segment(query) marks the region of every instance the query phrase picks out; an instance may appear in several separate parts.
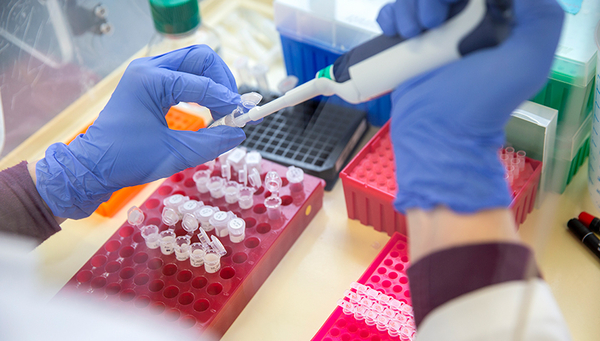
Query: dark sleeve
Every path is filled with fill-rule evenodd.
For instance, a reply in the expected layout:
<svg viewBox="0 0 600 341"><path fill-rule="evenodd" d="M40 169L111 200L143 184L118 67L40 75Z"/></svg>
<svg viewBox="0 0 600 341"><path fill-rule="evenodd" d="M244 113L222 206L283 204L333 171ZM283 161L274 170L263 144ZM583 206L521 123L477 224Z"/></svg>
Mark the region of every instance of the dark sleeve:
<svg viewBox="0 0 600 341"><path fill-rule="evenodd" d="M492 285L510 281L521 280L534 276L541 277L536 264L531 250L525 246L512 243L489 243L487 244L476 244L452 248L440 251L427 256L412 265L407 271L415 320L417 326L422 322L426 315L439 306L455 298L473 291Z"/></svg>
<svg viewBox="0 0 600 341"><path fill-rule="evenodd" d="M0 171L0 232L10 233L36 238L40 243L61 229L54 217L52 213L39 194L27 169L27 162L23 161L16 166Z"/></svg>

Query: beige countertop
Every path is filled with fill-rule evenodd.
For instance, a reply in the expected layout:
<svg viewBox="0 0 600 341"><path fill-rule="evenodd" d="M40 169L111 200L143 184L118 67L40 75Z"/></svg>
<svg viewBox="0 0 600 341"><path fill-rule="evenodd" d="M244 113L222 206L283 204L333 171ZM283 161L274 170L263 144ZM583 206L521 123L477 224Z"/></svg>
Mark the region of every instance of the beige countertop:
<svg viewBox="0 0 600 341"><path fill-rule="evenodd" d="M389 239L387 235L347 218L342 182L338 181L332 191L325 193L323 207L265 282L224 336L222 340L307 340L313 336L336 306L336 302L353 281L357 280ZM520 228L520 234L535 249L540 267L555 296L569 326L574 340L597 340L600 296L597 286L600 281L600 260L567 231L566 222L584 210L599 216L587 192L587 164L586 162L562 195L549 195L539 209L535 209ZM50 299L105 242L126 219L126 210L121 210L113 219L105 218L95 214L85 219L62 223L63 230L50 238L36 249L35 254L40 257L39 275ZM124 69L121 68L105 79L15 150L0 161L0 168L11 166L24 159L31 161L41 157L46 147L55 141L65 141L94 119L106 103ZM158 181L146 187L128 206L141 204L159 186ZM274 80L280 79L285 74L280 60L268 76ZM202 10L220 12L230 10L237 2L230 2L223 8L206 7ZM372 136L376 130L371 128L367 136ZM269 11L267 1L265 12Z"/></svg>

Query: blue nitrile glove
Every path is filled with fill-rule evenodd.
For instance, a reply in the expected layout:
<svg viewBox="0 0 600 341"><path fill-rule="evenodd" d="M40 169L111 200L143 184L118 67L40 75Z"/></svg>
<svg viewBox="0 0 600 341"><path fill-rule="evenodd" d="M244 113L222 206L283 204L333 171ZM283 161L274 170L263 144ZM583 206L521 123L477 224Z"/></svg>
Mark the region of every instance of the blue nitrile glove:
<svg viewBox="0 0 600 341"><path fill-rule="evenodd" d="M430 209L442 205L460 213L472 213L480 210L509 206L511 200L503 169L497 154L504 141L504 128L513 110L520 104L535 94L545 83L561 31L563 12L555 0L514 0L515 24L509 37L500 46L474 52L459 60L407 81L393 91L392 100L391 136L395 153L398 190L395 206L401 213L411 208ZM448 5L455 0L400 0L383 7L377 19L385 34L392 35L398 32L406 36L413 36L423 30L440 24L446 16Z"/></svg>
<svg viewBox="0 0 600 341"><path fill-rule="evenodd" d="M216 120L235 109L240 100L234 78L225 63L208 46L200 45L177 50L163 55L135 60L129 65L107 105L91 127L67 146L62 143L53 144L47 150L44 158L36 165L37 189L55 216L75 219L88 216L117 189L150 182L213 159L242 142L245 137L242 129L225 126L195 131L178 131L169 129L165 117L170 107L181 101L198 103L211 109Z"/></svg>

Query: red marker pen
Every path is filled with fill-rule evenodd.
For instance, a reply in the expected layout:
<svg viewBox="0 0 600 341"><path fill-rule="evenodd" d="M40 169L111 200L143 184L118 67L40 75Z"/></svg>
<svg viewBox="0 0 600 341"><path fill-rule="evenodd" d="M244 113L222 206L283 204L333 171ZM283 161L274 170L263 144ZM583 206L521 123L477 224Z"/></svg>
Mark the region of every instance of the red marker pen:
<svg viewBox="0 0 600 341"><path fill-rule="evenodd" d="M592 231L598 233L600 233L600 219L586 212L581 212L578 218L582 223Z"/></svg>

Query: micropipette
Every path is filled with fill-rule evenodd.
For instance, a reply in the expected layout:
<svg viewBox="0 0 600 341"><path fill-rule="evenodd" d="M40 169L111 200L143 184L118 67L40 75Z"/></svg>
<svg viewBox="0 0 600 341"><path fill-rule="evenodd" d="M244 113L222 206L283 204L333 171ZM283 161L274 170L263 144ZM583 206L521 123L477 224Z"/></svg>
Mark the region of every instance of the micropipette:
<svg viewBox="0 0 600 341"><path fill-rule="evenodd" d="M337 95L346 101L355 104L364 102L390 92L403 82L413 77L456 60L472 52L485 48L499 45L508 35L513 21L511 0L465 0L450 6L448 20L441 26L428 30L413 38L409 39L399 36L389 37L382 34L354 48L338 58L333 64L319 71L315 78L289 91L282 96L264 105L251 108L247 113L234 112L215 122L210 127L224 124L235 127L243 127L248 122L258 120L287 107L293 106L320 95L328 96Z"/></svg>

